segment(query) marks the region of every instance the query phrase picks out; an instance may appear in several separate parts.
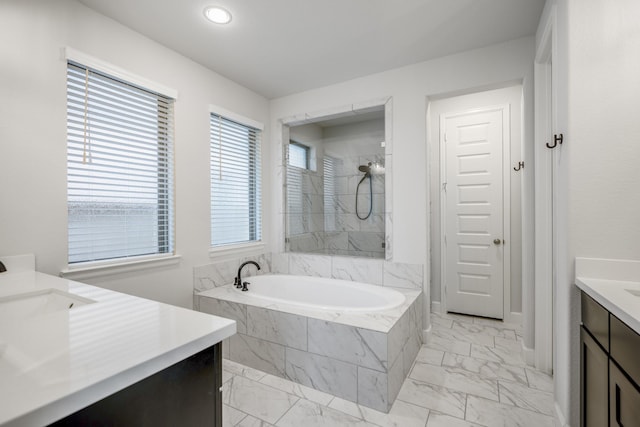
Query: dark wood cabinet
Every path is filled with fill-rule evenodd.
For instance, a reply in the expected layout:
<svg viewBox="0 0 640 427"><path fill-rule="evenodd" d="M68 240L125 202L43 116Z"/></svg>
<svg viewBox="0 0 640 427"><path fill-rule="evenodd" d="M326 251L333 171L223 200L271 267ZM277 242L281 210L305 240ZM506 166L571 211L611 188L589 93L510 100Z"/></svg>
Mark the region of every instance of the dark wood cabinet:
<svg viewBox="0 0 640 427"><path fill-rule="evenodd" d="M640 427L640 354L640 336L623 322L605 309L585 293L582 293L582 320L580 349L581 355L581 427Z"/></svg>
<svg viewBox="0 0 640 427"><path fill-rule="evenodd" d="M581 331L581 403L581 427L602 427L607 425L608 419L608 406L609 398L608 394L609 384L608 374L609 364L608 355L598 343L594 340L586 329L582 326Z"/></svg>
<svg viewBox="0 0 640 427"><path fill-rule="evenodd" d="M615 427L631 427L640 425L640 392L635 384L633 384L611 359L610 363L609 374L610 417L609 415L610 426Z"/></svg>
<svg viewBox="0 0 640 427"><path fill-rule="evenodd" d="M154 427L163 426L199 427L203 426L222 427L222 364L221 343L218 343L97 402L50 425L55 427L72 426L93 426L97 427L128 426Z"/></svg>

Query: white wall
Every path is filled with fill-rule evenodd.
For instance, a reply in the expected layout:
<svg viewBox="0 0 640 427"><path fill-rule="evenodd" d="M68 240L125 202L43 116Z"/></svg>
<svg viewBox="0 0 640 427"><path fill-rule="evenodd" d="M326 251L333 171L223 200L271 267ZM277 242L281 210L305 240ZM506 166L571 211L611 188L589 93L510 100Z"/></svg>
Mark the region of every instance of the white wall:
<svg viewBox="0 0 640 427"><path fill-rule="evenodd" d="M392 105L392 116L391 125L385 128L393 142L391 153L387 146L387 170L392 169L392 179L387 183L386 198L391 201L392 222L387 220L386 230L392 233L392 261L425 265L425 277L429 277L428 224L428 202L427 111L428 97L444 94L463 93L476 89L501 86L507 82L522 81L525 86L532 84L532 67L534 51L534 39L528 37L488 47L412 65L277 99L270 101L271 128L275 130L272 134L272 168L280 165L281 136L278 132L280 119L294 116L305 117L305 113L329 112L343 106L388 97L393 97L386 105ZM430 291L427 280L424 289L426 301L424 309L425 321L424 328L425 336L429 335ZM275 206L282 206L282 187L281 178L272 187L271 199ZM272 230L281 230L280 216L276 215L272 218ZM278 250L277 240L283 236L273 236L271 250ZM532 99L525 104L525 111L532 110Z"/></svg>
<svg viewBox="0 0 640 427"><path fill-rule="evenodd" d="M509 150L510 158L509 165L510 178L510 212L505 213L510 216L510 236L508 244L510 249L510 293L509 312L504 314L509 321L514 321L510 313L520 313L522 309L522 242L521 205L521 182L522 172L513 171L512 167L522 160L522 85L518 84L514 86L439 99L432 101L429 109L431 128L429 133L431 158L429 164L430 168L431 222L431 293L433 301L441 301L441 276L440 265L441 261L440 244L441 227L440 208L440 198L441 194L440 181L440 115L447 113L465 111L482 107L508 104L510 108L510 146Z"/></svg>
<svg viewBox="0 0 640 427"><path fill-rule="evenodd" d="M39 271L57 275L67 264L66 171L66 63L60 50L67 46L174 89L179 93L175 108L175 161L176 251L183 257L179 265L153 270L85 280L107 288L188 307L192 304L193 266L209 263L209 124L208 105L214 104L268 125L268 101L262 97L95 12L72 0L3 0L0 4L0 84L0 182L2 186L0 201L0 255L35 253ZM264 149L265 165L269 162L269 150ZM269 189L269 174L265 174L265 188ZM269 200L264 201L265 212L270 208Z"/></svg>
<svg viewBox="0 0 640 427"><path fill-rule="evenodd" d="M400 68L277 99L271 101L271 124L274 129L279 119L303 113L327 110L336 107L388 96L393 97L393 212L393 256L395 262L425 263L427 252L426 163L426 112L427 96L499 84L529 77L534 48L533 38L523 38L514 41ZM277 163L279 135L272 134L272 157ZM281 188L280 184L272 186L274 200L282 200ZM274 228L278 228L277 218L273 218ZM414 190L421 187L425 190L420 193Z"/></svg>
<svg viewBox="0 0 640 427"><path fill-rule="evenodd" d="M640 174L638 164L640 157L640 122L638 116L640 109L640 29L638 22L640 3L636 0L593 0L586 2L579 0L549 0L557 4L559 61L553 66L558 68L558 127L566 139L560 152L560 182L559 207L563 216L557 227L563 231L559 242L561 255L558 261L558 273L561 280L556 291L555 378L556 403L571 426L579 426L579 330L580 308L579 293L574 285L575 256L640 260Z"/></svg>

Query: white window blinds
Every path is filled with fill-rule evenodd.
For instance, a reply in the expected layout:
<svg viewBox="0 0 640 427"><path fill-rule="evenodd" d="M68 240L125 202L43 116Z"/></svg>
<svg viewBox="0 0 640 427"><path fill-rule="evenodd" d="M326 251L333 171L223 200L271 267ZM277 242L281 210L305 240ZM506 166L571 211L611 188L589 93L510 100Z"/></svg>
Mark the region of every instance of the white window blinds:
<svg viewBox="0 0 640 427"><path fill-rule="evenodd" d="M210 121L211 223L211 241L213 246L261 241L261 189L260 130L212 113Z"/></svg>
<svg viewBox="0 0 640 427"><path fill-rule="evenodd" d="M173 253L173 100L70 61L67 68L67 119L68 217L69 263L73 263Z"/></svg>

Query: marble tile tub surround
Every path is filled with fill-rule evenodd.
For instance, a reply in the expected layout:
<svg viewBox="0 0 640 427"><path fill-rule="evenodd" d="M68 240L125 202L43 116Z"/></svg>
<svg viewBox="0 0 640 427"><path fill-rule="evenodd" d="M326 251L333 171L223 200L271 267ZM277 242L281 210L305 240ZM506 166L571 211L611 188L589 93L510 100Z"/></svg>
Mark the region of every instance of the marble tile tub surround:
<svg viewBox="0 0 640 427"><path fill-rule="evenodd" d="M423 265L395 263L378 259L283 253L267 253L256 257L240 258L194 268L194 309L237 320L238 335L224 343L224 356L283 377L295 379L303 384L312 385L322 379L320 389L332 391L338 387L334 381L338 378L349 378L350 384L344 390L349 399L387 411L421 343L422 307ZM304 275L355 281L376 285L397 288L408 297L400 308L370 314L355 313L311 312L299 307L274 304L235 292L227 285L232 283L240 263L250 259L256 260L263 268L259 271L252 266L246 267L245 275L270 273ZM362 349L348 349L355 355L348 356L326 350L323 354L322 341L336 342L332 337L326 335L338 331L348 342L352 337ZM311 364L323 367L312 371L301 367ZM371 390L385 389L384 394L366 393L367 388ZM377 352L365 350L368 346L383 349ZM314 335L309 341L309 324ZM374 339L371 345L364 337ZM294 367L293 360L300 362Z"/></svg>
<svg viewBox="0 0 640 427"><path fill-rule="evenodd" d="M472 336L458 333L456 339L441 338L435 345L427 344L422 346L408 376L401 386L401 392L387 414L330 394L321 392L228 360L223 362L223 423L224 427L239 426L286 427L290 426L363 427L489 427L497 426L524 427L554 426L553 409L553 378L520 362L509 363L490 356L488 350L521 335L520 326L466 316L431 314L434 331L443 337L450 336L453 329L475 330L473 341L468 340ZM472 352L471 348L475 341L484 342L488 351Z"/></svg>
<svg viewBox="0 0 640 427"><path fill-rule="evenodd" d="M264 253L256 256L235 258L230 260L194 267L194 293L200 292L233 283L234 278L240 265L247 260L253 260L259 263L262 269L258 271L253 265L248 265L243 271L243 277L247 277L257 274L289 274L330 278L356 281L374 285L408 289L423 289L423 264L416 264L398 263L377 259L308 254L282 253Z"/></svg>
<svg viewBox="0 0 640 427"><path fill-rule="evenodd" d="M330 393L352 402L384 412L389 410L416 356L421 344L422 306L421 290L398 289L406 296L405 304L395 309L369 313L328 312L316 311L284 304L277 304L239 292L229 285L197 294L199 310L236 320L238 333L225 342L224 356L231 360L320 391Z"/></svg>

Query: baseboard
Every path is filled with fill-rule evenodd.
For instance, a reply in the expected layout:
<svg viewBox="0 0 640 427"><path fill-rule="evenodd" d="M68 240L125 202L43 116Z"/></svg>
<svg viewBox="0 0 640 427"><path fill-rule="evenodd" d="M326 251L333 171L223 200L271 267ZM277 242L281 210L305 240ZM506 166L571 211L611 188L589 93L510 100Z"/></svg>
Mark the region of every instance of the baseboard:
<svg viewBox="0 0 640 427"><path fill-rule="evenodd" d="M517 324L522 325L522 319L523 317L521 312L508 312L503 320L508 323L513 323Z"/></svg>
<svg viewBox="0 0 640 427"><path fill-rule="evenodd" d="M570 425L566 423L566 420L562 412L557 403L557 402L554 403L555 407L555 418L556 426L563 427L570 427Z"/></svg>
<svg viewBox="0 0 640 427"><path fill-rule="evenodd" d="M525 363L529 366L534 367L535 365L535 351L533 348L529 348L525 346L523 339L521 342L522 352Z"/></svg>
<svg viewBox="0 0 640 427"><path fill-rule="evenodd" d="M441 302L437 301L432 301L431 304L431 312L434 313L441 313Z"/></svg>
<svg viewBox="0 0 640 427"><path fill-rule="evenodd" d="M428 329L424 329L422 332L422 343L425 344L429 343L432 333L432 326L430 323Z"/></svg>

